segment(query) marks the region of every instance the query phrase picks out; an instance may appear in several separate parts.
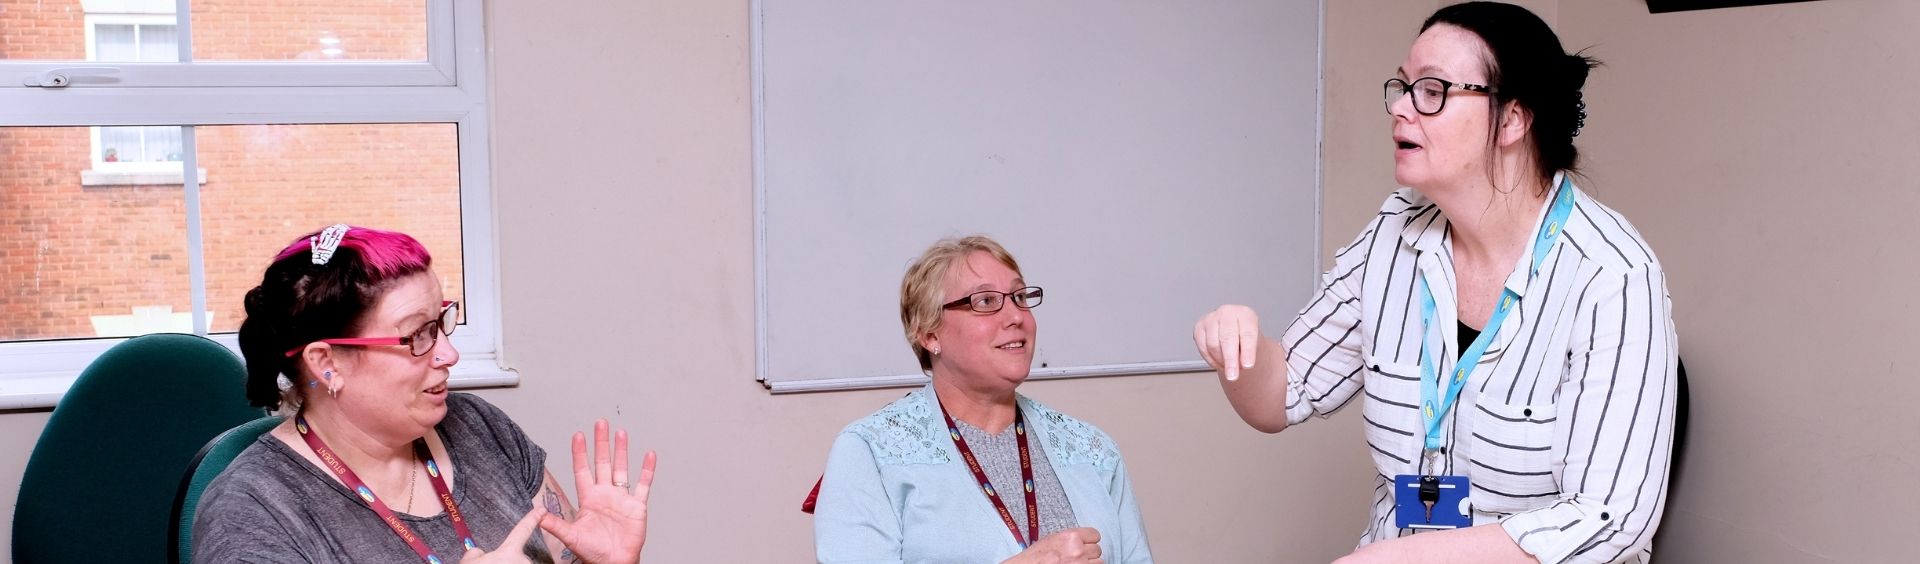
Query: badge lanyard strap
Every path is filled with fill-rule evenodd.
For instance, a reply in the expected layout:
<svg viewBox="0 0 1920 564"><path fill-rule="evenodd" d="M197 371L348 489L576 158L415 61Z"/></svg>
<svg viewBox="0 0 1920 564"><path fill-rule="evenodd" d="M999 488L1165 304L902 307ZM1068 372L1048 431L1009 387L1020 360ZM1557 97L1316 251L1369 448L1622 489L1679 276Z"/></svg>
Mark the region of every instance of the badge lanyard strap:
<svg viewBox="0 0 1920 564"><path fill-rule="evenodd" d="M308 426L302 415L296 415L296 430L329 469L368 504L395 533L429 564L441 564L442 560L381 501L370 490ZM444 506L456 532L462 538L463 546L469 550L476 548L469 527L456 506L450 491L423 439L416 439L412 445L429 474L435 490Z"/></svg>
<svg viewBox="0 0 1920 564"><path fill-rule="evenodd" d="M1023 536L1006 505L994 489L967 443L958 430L953 418L940 406L951 437L969 469L1023 551L1039 534L1039 521L1033 472L1027 435L1025 431L1024 416L1017 408L1014 426L1023 481L1028 525L1027 534Z"/></svg>
<svg viewBox="0 0 1920 564"><path fill-rule="evenodd" d="M1436 305L1426 277L1421 276L1421 296L1422 318L1426 331L1422 346L1421 378L1422 414L1425 430L1424 448L1430 452L1442 448L1441 423L1454 404L1470 373L1477 365L1494 338L1506 316L1519 301L1520 296L1511 289L1504 289L1500 302L1480 334L1462 354L1448 382L1445 396L1440 393L1435 353L1443 349L1440 330L1433 325ZM1563 178L1563 182L1534 242L1529 279L1536 274L1548 251L1556 240L1572 209L1574 197L1570 182Z"/></svg>

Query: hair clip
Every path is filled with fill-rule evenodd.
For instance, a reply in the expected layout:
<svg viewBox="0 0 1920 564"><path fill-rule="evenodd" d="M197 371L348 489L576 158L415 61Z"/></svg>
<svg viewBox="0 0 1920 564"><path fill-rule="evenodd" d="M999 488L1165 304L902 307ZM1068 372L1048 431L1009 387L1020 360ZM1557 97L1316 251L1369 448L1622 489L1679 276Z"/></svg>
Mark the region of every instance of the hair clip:
<svg viewBox="0 0 1920 564"><path fill-rule="evenodd" d="M1585 110L1586 106L1583 100L1583 94L1579 91L1575 91L1577 113L1576 122L1571 135L1573 137L1577 137L1583 128L1587 114Z"/></svg>
<svg viewBox="0 0 1920 564"><path fill-rule="evenodd" d="M350 227L345 224L336 224L325 229L320 233L310 239L312 263L316 265L326 265L336 251Z"/></svg>

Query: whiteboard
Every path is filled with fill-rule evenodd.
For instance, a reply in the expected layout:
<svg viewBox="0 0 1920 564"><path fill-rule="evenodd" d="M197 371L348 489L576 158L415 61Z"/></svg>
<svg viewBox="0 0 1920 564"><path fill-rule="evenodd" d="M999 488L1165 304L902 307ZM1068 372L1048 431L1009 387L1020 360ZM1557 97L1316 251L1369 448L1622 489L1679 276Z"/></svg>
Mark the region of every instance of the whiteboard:
<svg viewBox="0 0 1920 564"><path fill-rule="evenodd" d="M757 369L761 382L777 392L915 385L925 382L900 325L898 307L900 280L910 262L939 237L980 233L995 237L1019 260L1028 284L1046 288L1046 302L1033 311L1037 327L1034 378L1203 370L1191 340L1193 322L1222 303L1248 304L1265 313L1274 336L1309 296L1317 274L1320 0L1041 0L759 0L754 7L754 53Z"/></svg>

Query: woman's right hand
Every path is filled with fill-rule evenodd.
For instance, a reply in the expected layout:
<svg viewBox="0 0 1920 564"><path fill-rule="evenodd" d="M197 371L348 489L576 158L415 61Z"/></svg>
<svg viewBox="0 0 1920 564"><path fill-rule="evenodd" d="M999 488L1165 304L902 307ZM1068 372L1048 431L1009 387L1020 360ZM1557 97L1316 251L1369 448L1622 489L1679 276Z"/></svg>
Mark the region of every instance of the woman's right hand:
<svg viewBox="0 0 1920 564"><path fill-rule="evenodd" d="M518 524L513 528L495 551L487 552L476 547L466 551L460 561L464 564L527 564L531 562L524 553L524 548L542 516L546 514L544 509L536 506L526 514Z"/></svg>
<svg viewBox="0 0 1920 564"><path fill-rule="evenodd" d="M1251 368L1255 365L1257 350L1262 339L1258 315L1250 307L1230 304L1222 306L1202 317L1194 327L1194 340L1203 360L1229 381L1238 380L1241 370Z"/></svg>
<svg viewBox="0 0 1920 564"><path fill-rule="evenodd" d="M1013 558L1006 561L1001 564L1104 564L1099 544L1100 536L1097 530L1089 527L1083 527L1063 530L1044 537Z"/></svg>

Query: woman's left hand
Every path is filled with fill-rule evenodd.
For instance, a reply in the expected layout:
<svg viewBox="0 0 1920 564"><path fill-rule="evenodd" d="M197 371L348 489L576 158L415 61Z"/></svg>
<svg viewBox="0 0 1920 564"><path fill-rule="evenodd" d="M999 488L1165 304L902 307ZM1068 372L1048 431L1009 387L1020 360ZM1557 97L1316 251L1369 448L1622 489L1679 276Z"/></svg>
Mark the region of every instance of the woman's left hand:
<svg viewBox="0 0 1920 564"><path fill-rule="evenodd" d="M579 508L571 522L550 513L540 519L540 527L559 540L580 560L595 564L623 564L639 562L647 528L647 502L657 458L652 450L646 453L636 481L628 482L628 439L624 430L616 432L613 447L609 449L607 420L601 419L594 424L594 461L589 467L584 434L576 433L571 443Z"/></svg>

